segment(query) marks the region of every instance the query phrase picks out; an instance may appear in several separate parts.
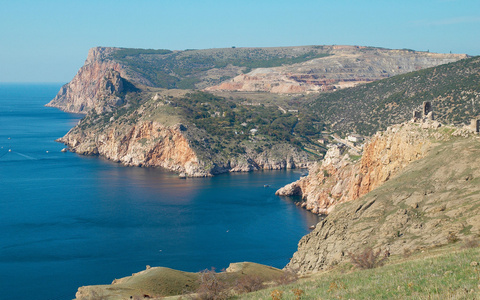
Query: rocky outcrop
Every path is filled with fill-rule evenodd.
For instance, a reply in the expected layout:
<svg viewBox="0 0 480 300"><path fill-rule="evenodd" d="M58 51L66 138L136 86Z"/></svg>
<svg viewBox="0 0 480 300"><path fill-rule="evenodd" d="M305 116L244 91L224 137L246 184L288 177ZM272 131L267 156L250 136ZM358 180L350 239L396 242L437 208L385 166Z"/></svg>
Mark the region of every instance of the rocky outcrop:
<svg viewBox="0 0 480 300"><path fill-rule="evenodd" d="M128 84L125 78L124 67L117 62L107 59L108 55L117 50L117 48L113 48L97 47L90 50L84 65L70 82L64 85L53 100L49 102L46 106L55 107L68 112L77 113L85 113L93 109L100 113L110 109L112 107L123 104L123 94Z"/></svg>
<svg viewBox="0 0 480 300"><path fill-rule="evenodd" d="M206 176L210 175L209 170L205 170L200 163L196 154L189 145L188 141L182 133L183 125L165 126L156 122L142 122L129 126L113 126L101 132L97 132L93 130L81 131L73 130L57 141L67 144L70 150L77 153L85 155L101 155L111 160L130 166L161 167L180 173L185 173L189 176Z"/></svg>
<svg viewBox="0 0 480 300"><path fill-rule="evenodd" d="M411 163L425 156L430 148L431 144L430 132L424 128L439 126L433 120L430 124L405 123L390 127L384 132L379 132L365 145L363 155L359 161L353 162L346 150L346 146L333 146L327 153L322 163L316 164L309 170L309 175L278 190L276 194L285 196L300 195L304 201L302 206L315 213L322 214L329 214L337 204L355 200L376 188L392 178Z"/></svg>
<svg viewBox="0 0 480 300"><path fill-rule="evenodd" d="M321 92L345 88L393 76L463 59L467 55L429 53L404 50L393 50L352 46L326 46L328 50L329 56L287 66L267 68L258 68L246 74L239 75L218 85L206 88L207 91L232 91L255 92L266 92L284 94Z"/></svg>

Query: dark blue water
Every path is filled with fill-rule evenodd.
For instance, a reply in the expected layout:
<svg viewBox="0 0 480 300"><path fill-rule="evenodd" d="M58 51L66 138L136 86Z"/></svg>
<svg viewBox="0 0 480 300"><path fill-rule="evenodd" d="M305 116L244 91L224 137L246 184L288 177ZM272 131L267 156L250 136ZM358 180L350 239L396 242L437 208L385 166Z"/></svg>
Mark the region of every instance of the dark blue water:
<svg viewBox="0 0 480 300"><path fill-rule="evenodd" d="M187 271L198 271L212 266L221 269L227 267L230 262L251 261L282 268L296 249L299 239L308 232L308 226L318 221L316 216L296 207L291 200L273 195L276 189L299 178L300 171L273 171L222 175L217 177L181 180L174 174L164 170L126 167L95 157L82 157L72 153L61 153L63 145L53 142L76 124L81 116L69 114L44 106L56 93L61 85L12 85L0 84L0 294L2 299L73 299L78 286L96 284L109 284L112 280L143 270L146 265L164 266Z"/></svg>

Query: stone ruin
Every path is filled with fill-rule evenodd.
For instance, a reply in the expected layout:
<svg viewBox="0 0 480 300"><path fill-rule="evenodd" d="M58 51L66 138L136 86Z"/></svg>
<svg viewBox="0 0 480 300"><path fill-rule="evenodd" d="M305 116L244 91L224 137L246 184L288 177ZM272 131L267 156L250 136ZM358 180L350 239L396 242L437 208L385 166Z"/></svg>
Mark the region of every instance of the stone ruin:
<svg viewBox="0 0 480 300"><path fill-rule="evenodd" d="M470 129L475 133L479 133L480 131L480 119L478 118L476 118L471 120Z"/></svg>
<svg viewBox="0 0 480 300"><path fill-rule="evenodd" d="M418 123L423 123L422 128L437 128L441 126L440 122L434 121L433 109L431 104L432 103L428 101L423 102L421 110L417 110L413 111L413 116L412 121ZM465 125L463 130L469 131L477 134L480 133L480 116L475 118L471 119L470 125Z"/></svg>
<svg viewBox="0 0 480 300"><path fill-rule="evenodd" d="M416 122L432 121L434 120L433 109L431 103L432 102L426 101L422 104L422 111L416 110L413 113L413 121Z"/></svg>

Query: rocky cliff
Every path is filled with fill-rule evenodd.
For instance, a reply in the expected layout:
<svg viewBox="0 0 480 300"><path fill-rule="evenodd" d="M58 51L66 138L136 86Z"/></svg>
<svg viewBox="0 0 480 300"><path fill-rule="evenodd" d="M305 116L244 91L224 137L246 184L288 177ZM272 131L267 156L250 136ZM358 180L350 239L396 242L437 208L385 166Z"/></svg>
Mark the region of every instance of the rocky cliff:
<svg viewBox="0 0 480 300"><path fill-rule="evenodd" d="M417 123L404 123L390 127L384 132L380 132L373 136L369 142L365 145L363 155L360 160L354 162L347 152L348 147L335 145L328 151L323 161L314 165L309 171L309 175L278 190L275 194L285 196L300 195L303 201L302 206L315 213L322 214L329 214L337 204L357 199L379 186L397 174L412 162L425 156L431 144L430 136ZM425 123L424 127L437 127L439 123Z"/></svg>
<svg viewBox="0 0 480 300"><path fill-rule="evenodd" d="M271 170L302 168L308 167L310 161L307 155L299 151L290 145L283 143L275 145L270 149L257 154L253 149L248 149L246 153L230 157L219 155L213 155L209 152L208 145L197 146L205 140L198 138L205 135L193 128L189 129L180 123L172 126L165 126L156 122L146 121L130 126L110 126L100 132L93 130L80 130L76 127L63 137L57 140L67 145L70 151L85 155L100 155L110 160L121 163L127 166L160 167L191 177L205 177L227 172L245 172L264 169Z"/></svg>
<svg viewBox="0 0 480 300"><path fill-rule="evenodd" d="M347 161L346 157L331 159L330 165L318 166L309 178L295 184L297 188L307 192L306 196L311 206L330 213L325 219L319 223L314 231L300 240L298 250L294 255L287 267L302 273L308 273L326 269L338 263L349 259L349 253L354 253L366 247L382 250L389 254L401 254L450 243L467 236L480 233L480 220L478 216L479 195L480 165L480 145L478 137L463 133L464 137L455 136L459 131L445 126L438 129L426 128L414 123L395 126L385 132L377 134L366 148L362 160L356 164ZM339 177L327 186L323 170L332 170L332 163L337 169L331 177ZM343 182L347 182L341 192L334 187ZM342 161L347 170L342 178ZM335 209L331 210L331 205L336 205Z"/></svg>
<svg viewBox="0 0 480 300"><path fill-rule="evenodd" d="M130 166L161 167L181 173L185 173L192 176L206 176L210 174L202 167L196 154L189 145L188 141L182 133L184 127L180 124L173 126L165 126L157 122L146 122L139 123L126 127L112 126L105 130L99 133L92 130L78 132L73 130L57 141L64 143L69 146L71 150L77 153L85 155L96 155L100 154L108 159Z"/></svg>
<svg viewBox="0 0 480 300"><path fill-rule="evenodd" d="M56 107L68 112L79 113L85 113L94 108L99 113L109 109L113 106L117 106L123 103L123 94L127 87L125 76L124 67L117 62L107 59L108 55L117 50L117 48L110 48L98 47L90 49L85 63L72 80L63 86L54 99L47 104L47 106Z"/></svg>

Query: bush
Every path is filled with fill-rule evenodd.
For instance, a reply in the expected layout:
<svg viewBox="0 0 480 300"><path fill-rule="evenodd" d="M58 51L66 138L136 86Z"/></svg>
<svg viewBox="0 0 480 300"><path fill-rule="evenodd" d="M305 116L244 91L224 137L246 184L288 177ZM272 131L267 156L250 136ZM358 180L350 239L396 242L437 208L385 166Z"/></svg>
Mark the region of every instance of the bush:
<svg viewBox="0 0 480 300"><path fill-rule="evenodd" d="M283 272L282 276L281 276L275 280L278 285L286 285L296 281L298 279L298 275L294 272L289 270L287 270Z"/></svg>
<svg viewBox="0 0 480 300"><path fill-rule="evenodd" d="M274 290L271 292L271 296L272 300L281 300L283 295L283 291L279 290Z"/></svg>
<svg viewBox="0 0 480 300"><path fill-rule="evenodd" d="M237 292L242 293L247 293L255 291L262 289L264 281L259 277L254 275L246 275L237 280L234 288Z"/></svg>
<svg viewBox="0 0 480 300"><path fill-rule="evenodd" d="M370 269L378 267L384 264L388 257L386 253L382 253L380 249L375 252L370 246L361 252L357 254L350 252L349 255L352 264L358 268L363 269Z"/></svg>
<svg viewBox="0 0 480 300"><path fill-rule="evenodd" d="M464 239L462 248L475 248L479 247L479 241L475 237L471 237L471 238Z"/></svg>
<svg viewBox="0 0 480 300"><path fill-rule="evenodd" d="M452 243L456 243L459 239L455 233L453 232L449 232L448 236L447 237L447 242L451 244Z"/></svg>
<svg viewBox="0 0 480 300"><path fill-rule="evenodd" d="M200 272L199 285L197 292L197 299L202 300L217 300L228 299L229 295L229 291L228 286L224 281L220 280L218 275L213 268L210 270L205 270Z"/></svg>

